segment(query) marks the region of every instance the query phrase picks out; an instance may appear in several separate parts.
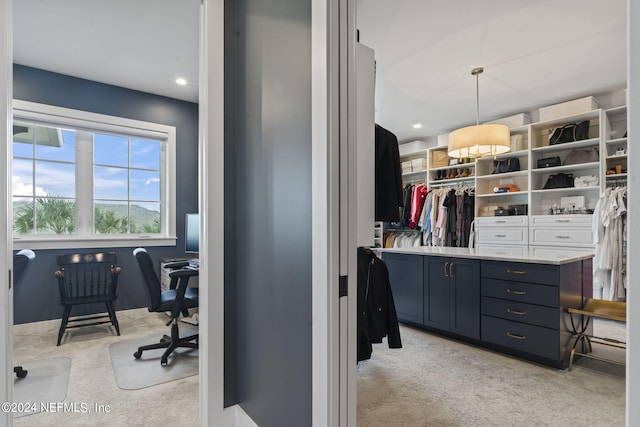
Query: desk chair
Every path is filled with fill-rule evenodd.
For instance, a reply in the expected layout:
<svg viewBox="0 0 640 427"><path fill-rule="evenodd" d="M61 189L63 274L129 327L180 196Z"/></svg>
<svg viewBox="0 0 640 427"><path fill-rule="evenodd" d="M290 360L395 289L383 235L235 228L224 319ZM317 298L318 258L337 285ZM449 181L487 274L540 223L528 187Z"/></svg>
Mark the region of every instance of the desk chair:
<svg viewBox="0 0 640 427"><path fill-rule="evenodd" d="M166 367L168 357L176 348L198 348L198 334L180 338L179 334L178 319L181 314L188 317L188 309L198 307L198 289L188 287L189 277L198 276L198 271L188 267L189 262L177 262L165 264L165 268L173 269L169 274L171 278L170 289L165 291L161 291L161 283L153 267L153 263L145 248L137 248L133 252L142 273L145 284L149 294L148 311L153 312L171 312L171 320L165 324L171 327L171 336L164 335L159 342L150 345L140 346L133 356L137 359L141 358L144 350L167 348L161 358L161 365Z"/></svg>
<svg viewBox="0 0 640 427"><path fill-rule="evenodd" d="M19 283L25 272L28 266L35 258L35 254L32 250L25 249L18 252L14 255L13 264L13 283L14 287ZM23 378L27 376L28 371L23 369L22 366L14 366L14 372L18 378Z"/></svg>
<svg viewBox="0 0 640 427"><path fill-rule="evenodd" d="M117 252L108 252L104 253L69 254L57 256L57 263L60 269L54 273L58 282L60 297L60 303L64 308L61 324L58 335L57 345L59 346L66 329L80 327L111 323L114 327L118 336L120 335L119 326L114 306L114 302L118 297L117 293L118 277L122 269L114 265L117 260ZM100 314L71 320L69 325L72 307L76 305L103 303L106 307L108 315Z"/></svg>

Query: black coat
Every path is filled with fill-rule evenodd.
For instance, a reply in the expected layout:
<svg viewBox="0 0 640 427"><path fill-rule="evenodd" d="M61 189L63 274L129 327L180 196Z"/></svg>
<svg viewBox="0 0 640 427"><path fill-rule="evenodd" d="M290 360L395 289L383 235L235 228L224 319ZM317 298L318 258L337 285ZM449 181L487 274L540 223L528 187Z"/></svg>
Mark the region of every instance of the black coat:
<svg viewBox="0 0 640 427"><path fill-rule="evenodd" d="M397 137L391 132L376 124L375 131L375 221L400 222L400 209L403 205L403 193L401 167Z"/></svg>
<svg viewBox="0 0 640 427"><path fill-rule="evenodd" d="M386 335L389 348L402 348L399 326L387 268L385 263L374 254L370 249L358 248L358 299L357 303L358 307L357 328L358 342L357 361L370 359L372 351L372 343L380 343Z"/></svg>

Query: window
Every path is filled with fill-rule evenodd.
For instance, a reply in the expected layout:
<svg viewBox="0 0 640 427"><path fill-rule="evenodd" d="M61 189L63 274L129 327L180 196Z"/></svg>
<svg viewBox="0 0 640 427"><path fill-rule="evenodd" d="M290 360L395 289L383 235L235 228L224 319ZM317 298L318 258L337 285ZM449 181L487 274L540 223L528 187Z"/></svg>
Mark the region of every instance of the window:
<svg viewBox="0 0 640 427"><path fill-rule="evenodd" d="M15 248L110 247L144 245L175 245L175 128L167 126L14 100L12 193L13 199L13 234Z"/></svg>

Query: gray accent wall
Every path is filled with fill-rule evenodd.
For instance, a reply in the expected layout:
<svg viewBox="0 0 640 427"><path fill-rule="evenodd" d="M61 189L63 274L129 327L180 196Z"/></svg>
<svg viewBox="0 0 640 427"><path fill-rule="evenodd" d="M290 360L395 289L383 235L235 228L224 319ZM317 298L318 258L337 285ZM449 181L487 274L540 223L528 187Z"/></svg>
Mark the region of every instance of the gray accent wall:
<svg viewBox="0 0 640 427"><path fill-rule="evenodd" d="M312 322L311 185L311 2L295 0L229 0L224 3L227 10L226 57L234 62L226 67L225 91L234 99L227 98L225 140L226 160L234 162L226 167L226 211L227 235L225 241L226 275L225 289L235 297L235 325L225 325L227 333L234 327L236 344L235 368L237 401L248 415L261 427L310 426L312 406Z"/></svg>
<svg viewBox="0 0 640 427"><path fill-rule="evenodd" d="M198 150L198 105L192 103L104 84L14 64L13 70L15 99L157 123L176 127L177 146L176 151L176 196L176 228L178 239L175 247L149 247L148 250L159 269L160 257L184 257L184 221L185 213L198 211ZM57 283L53 275L57 268L55 255L76 251L66 250L35 250L36 258L14 291L14 324L20 324L61 318L63 308L58 304L59 298ZM117 251L119 255L118 264L122 269L119 281L119 297L115 303L116 310L147 307L147 295L138 267L132 254L134 247L104 248L98 246L94 249L83 249L76 252ZM105 312L104 305L88 305L73 308L72 316ZM57 339L54 332L52 340Z"/></svg>

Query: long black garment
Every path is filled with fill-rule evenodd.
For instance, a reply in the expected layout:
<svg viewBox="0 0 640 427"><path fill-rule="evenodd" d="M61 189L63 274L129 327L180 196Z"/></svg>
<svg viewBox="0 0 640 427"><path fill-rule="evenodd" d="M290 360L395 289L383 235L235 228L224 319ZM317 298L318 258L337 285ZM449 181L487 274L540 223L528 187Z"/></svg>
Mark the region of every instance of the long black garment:
<svg viewBox="0 0 640 427"><path fill-rule="evenodd" d="M400 209L403 205L403 194L401 168L397 137L391 132L376 124L375 131L375 221L398 222L401 220L400 215Z"/></svg>
<svg viewBox="0 0 640 427"><path fill-rule="evenodd" d="M358 248L358 263L357 286L358 290L357 303L358 308L357 327L357 361L370 359L372 351L372 343L380 343L386 335L389 348L402 348L399 326L387 268L385 263L370 250L365 248Z"/></svg>

